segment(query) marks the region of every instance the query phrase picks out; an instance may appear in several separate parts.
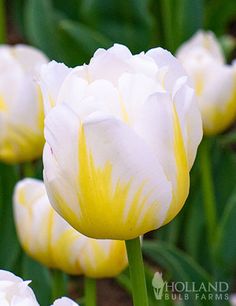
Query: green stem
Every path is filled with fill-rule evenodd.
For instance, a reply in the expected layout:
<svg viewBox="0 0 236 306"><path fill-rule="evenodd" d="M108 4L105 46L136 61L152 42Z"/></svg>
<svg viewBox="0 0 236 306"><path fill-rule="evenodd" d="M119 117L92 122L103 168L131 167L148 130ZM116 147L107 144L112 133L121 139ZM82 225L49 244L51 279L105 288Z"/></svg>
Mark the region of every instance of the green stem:
<svg viewBox="0 0 236 306"><path fill-rule="evenodd" d="M34 163L32 162L25 162L23 165L24 176L27 177L35 177L36 175L36 168Z"/></svg>
<svg viewBox="0 0 236 306"><path fill-rule="evenodd" d="M5 43L6 41L6 25L5 10L5 6L4 1L6 0L0 0L0 44Z"/></svg>
<svg viewBox="0 0 236 306"><path fill-rule="evenodd" d="M51 271L52 279L52 298L53 302L54 300L63 296L66 295L67 288L66 287L67 282L66 277L66 275L62 272L58 270L53 270Z"/></svg>
<svg viewBox="0 0 236 306"><path fill-rule="evenodd" d="M30 177L34 178L37 177L37 173L36 164L32 162L24 162L26 163L22 163L18 165L18 167L19 175L21 179L25 178Z"/></svg>
<svg viewBox="0 0 236 306"><path fill-rule="evenodd" d="M212 238L214 235L216 224L216 206L215 199L214 186L212 174L212 168L210 156L210 144L207 139L204 139L201 144L199 153L200 155L200 160L201 172L202 182L203 194L204 200L203 198L205 213L206 220L208 235L209 243L212 243Z"/></svg>
<svg viewBox="0 0 236 306"><path fill-rule="evenodd" d="M91 278L85 277L84 283L85 293L85 306L96 306L96 280Z"/></svg>
<svg viewBox="0 0 236 306"><path fill-rule="evenodd" d="M148 300L146 283L145 276L143 261L141 249L140 238L138 237L136 238L131 240L127 240L126 242L126 246L129 264L129 269L132 286L133 302L134 306L148 306Z"/></svg>

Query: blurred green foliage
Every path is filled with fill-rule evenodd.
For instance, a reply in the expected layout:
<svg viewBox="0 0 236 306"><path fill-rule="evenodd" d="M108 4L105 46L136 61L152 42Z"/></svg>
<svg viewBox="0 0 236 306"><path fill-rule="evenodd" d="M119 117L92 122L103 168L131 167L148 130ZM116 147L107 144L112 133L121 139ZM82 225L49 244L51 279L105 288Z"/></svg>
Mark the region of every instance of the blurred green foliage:
<svg viewBox="0 0 236 306"><path fill-rule="evenodd" d="M201 28L213 30L218 35L224 35L229 28L231 23L235 20L236 12L235 0L224 1L218 0L110 0L12 0L10 4L10 12L17 28L27 42L42 49L49 57L65 63L72 66L88 62L96 49L100 47L108 48L115 43L121 43L126 45L134 52L140 52L159 45L165 47L174 52L179 45Z"/></svg>
<svg viewBox="0 0 236 306"><path fill-rule="evenodd" d="M108 48L115 43L121 43L126 45L134 52L140 52L156 46L162 46L174 52L180 44L201 28L212 30L224 40L225 35L231 32L236 23L236 9L235 0L99 0L10 0L7 4L10 22L15 30L20 34L24 41L43 50L52 59L64 62L68 65L74 66L88 61L98 47ZM175 220L152 235L152 239L145 240L143 247L146 258L154 264L159 266L170 279L177 281L193 281L198 282L212 280L224 280L230 283L230 291L235 291L236 255L236 228L235 224L236 216L236 156L233 144L236 143L236 135L234 131L230 136L226 134L210 141L216 202L217 206L217 225L210 245L207 239L203 203L203 196L201 188L201 171L198 158L191 174L191 187L190 194L184 209ZM41 177L41 161L33 165L33 173L30 169L29 165L15 166L0 165L0 268L8 269L33 281L36 293L41 305L49 305L51 277L49 271L23 254L18 243L13 223L12 200L12 194L14 185L25 173ZM129 291L130 285L126 271L117 280ZM147 267L146 273L150 296L152 287L151 282L154 270ZM213 305L210 301L206 302L182 301L182 305ZM162 305L171 305L171 301L162 301ZM155 305L154 296L151 296L151 305ZM214 305L225 305L220 302Z"/></svg>

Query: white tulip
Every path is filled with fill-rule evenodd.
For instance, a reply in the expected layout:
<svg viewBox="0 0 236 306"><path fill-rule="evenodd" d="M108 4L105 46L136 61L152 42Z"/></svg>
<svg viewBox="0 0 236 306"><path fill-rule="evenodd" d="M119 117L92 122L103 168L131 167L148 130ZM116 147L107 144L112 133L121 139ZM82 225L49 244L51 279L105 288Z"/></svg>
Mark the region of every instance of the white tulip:
<svg viewBox="0 0 236 306"><path fill-rule="evenodd" d="M0 270L0 305L3 306L39 306L39 305L34 294L32 290L28 285L29 285L30 281L24 281L19 277L16 276L12 273L4 270Z"/></svg>
<svg viewBox="0 0 236 306"><path fill-rule="evenodd" d="M202 138L202 124L200 114L196 104L194 92L180 63L168 51L158 48L134 56L125 46L115 45L107 50L99 49L88 64L70 70L61 64L51 63L42 68L41 81L45 107L47 111L45 132L46 144L44 150L44 179L51 204L72 226L85 235L93 238L114 239L131 239L157 228L173 219L183 206L189 191L189 172L194 161L197 148ZM50 93L54 93L52 104L49 99Z"/></svg>
<svg viewBox="0 0 236 306"><path fill-rule="evenodd" d="M195 36L181 46L177 52L177 56L182 62L194 85L196 91L197 99L200 108L203 121L204 131L205 135L211 135L219 133L223 131L233 123L236 117L236 64L230 65L224 64L224 58L220 46L212 32L198 32Z"/></svg>
<svg viewBox="0 0 236 306"><path fill-rule="evenodd" d="M17 183L14 193L14 214L18 236L23 248L27 254L48 267L59 269L67 273L76 275L83 274L87 276L95 278L117 276L127 265L127 261L126 250L124 241L104 240L97 240L89 238L79 233L66 222L51 206L43 182L35 179L24 179Z"/></svg>
<svg viewBox="0 0 236 306"><path fill-rule="evenodd" d="M27 161L33 160L41 155L44 143L43 131L44 113L41 92L37 84L34 80L34 75L36 75L40 65L48 62L47 58L38 50L32 47L21 45L12 46L2 45L0 47L0 135L0 160L5 162L12 163Z"/></svg>

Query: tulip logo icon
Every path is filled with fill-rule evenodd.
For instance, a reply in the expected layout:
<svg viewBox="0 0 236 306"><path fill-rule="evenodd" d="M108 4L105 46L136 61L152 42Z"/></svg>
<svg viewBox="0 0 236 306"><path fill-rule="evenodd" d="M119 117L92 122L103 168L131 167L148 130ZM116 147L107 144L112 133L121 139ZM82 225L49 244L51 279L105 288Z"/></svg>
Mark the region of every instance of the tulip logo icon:
<svg viewBox="0 0 236 306"><path fill-rule="evenodd" d="M164 284L165 284L162 277L162 273L156 272L154 275L152 282L152 284L156 300L161 300L163 292Z"/></svg>

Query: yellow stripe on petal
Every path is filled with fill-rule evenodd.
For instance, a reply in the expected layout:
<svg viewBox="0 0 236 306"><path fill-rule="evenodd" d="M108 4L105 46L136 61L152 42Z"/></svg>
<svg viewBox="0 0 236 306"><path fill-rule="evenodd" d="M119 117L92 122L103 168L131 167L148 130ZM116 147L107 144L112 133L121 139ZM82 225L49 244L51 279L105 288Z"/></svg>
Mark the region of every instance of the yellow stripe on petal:
<svg viewBox="0 0 236 306"><path fill-rule="evenodd" d="M78 222L70 223L82 233L92 238L131 239L151 230L157 227L157 206L160 204L155 201L151 204L149 199L152 193L144 195L143 191L146 185L144 181L132 191L133 181L132 177L126 182L122 182L119 178L114 185L113 170L113 166L108 160L103 167L96 167L92 152L88 151L84 130L82 126L79 133L79 155L78 198L80 209L80 214ZM72 214L67 220L74 219Z"/></svg>
<svg viewBox="0 0 236 306"><path fill-rule="evenodd" d="M80 254L81 253L75 254L74 255L73 246L80 238L79 237L79 233L76 231L71 227L68 229L62 234L60 236L51 246L51 252L53 259L54 265L60 269L61 269L67 273L73 275L77 275L82 274L82 270L79 262ZM83 239L82 236L81 234L81 239ZM51 240L52 242L52 236L51 238L50 242ZM64 250L63 252L61 251Z"/></svg>
<svg viewBox="0 0 236 306"><path fill-rule="evenodd" d="M0 112L6 112L8 109L7 105L4 100L2 96L0 96Z"/></svg>
<svg viewBox="0 0 236 306"><path fill-rule="evenodd" d="M173 114L174 144L174 153L176 164L176 174L177 172L176 186L173 190L173 196L172 201L165 220L164 224L166 224L172 220L178 213L182 208L187 198L189 191L189 186L190 182L187 158L183 139L178 116L178 115L174 106L173 110Z"/></svg>
<svg viewBox="0 0 236 306"><path fill-rule="evenodd" d="M201 96L202 95L205 83L202 76L201 75L197 77L196 76L195 85L195 92L197 96Z"/></svg>
<svg viewBox="0 0 236 306"><path fill-rule="evenodd" d="M44 109L43 100L42 91L41 91L39 86L37 85L36 89L37 93L37 99L38 107L37 118L39 130L42 131L42 135L43 135L44 123Z"/></svg>
<svg viewBox="0 0 236 306"><path fill-rule="evenodd" d="M112 277L119 274L124 268L127 264L126 250L124 241L109 241L108 251L101 243L101 241L93 239L89 239L86 243L84 247L81 252L80 260L84 275L89 276L87 277L97 278Z"/></svg>

